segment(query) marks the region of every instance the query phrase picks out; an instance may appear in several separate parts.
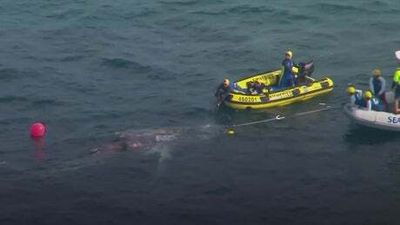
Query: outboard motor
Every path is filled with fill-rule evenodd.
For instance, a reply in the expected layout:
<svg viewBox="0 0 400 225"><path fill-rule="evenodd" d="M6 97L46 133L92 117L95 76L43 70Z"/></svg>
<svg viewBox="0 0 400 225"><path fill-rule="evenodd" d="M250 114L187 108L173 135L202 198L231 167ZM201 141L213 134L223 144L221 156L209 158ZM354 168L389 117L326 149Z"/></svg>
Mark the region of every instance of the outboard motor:
<svg viewBox="0 0 400 225"><path fill-rule="evenodd" d="M314 71L314 66L313 61L309 61L311 62L303 63L304 62L299 63L299 72L300 70L299 76L311 76Z"/></svg>
<svg viewBox="0 0 400 225"><path fill-rule="evenodd" d="M314 70L314 66L313 61L311 61L306 63L302 62L298 64L299 70L297 83L299 84L306 83L307 79L306 80L306 76L311 77L312 74Z"/></svg>

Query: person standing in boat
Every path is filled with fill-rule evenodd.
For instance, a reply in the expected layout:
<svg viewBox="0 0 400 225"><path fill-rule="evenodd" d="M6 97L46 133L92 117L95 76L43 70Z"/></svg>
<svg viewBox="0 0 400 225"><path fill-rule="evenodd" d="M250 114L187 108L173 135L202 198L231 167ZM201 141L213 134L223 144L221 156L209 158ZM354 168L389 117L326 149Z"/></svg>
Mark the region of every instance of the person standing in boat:
<svg viewBox="0 0 400 225"><path fill-rule="evenodd" d="M394 108L394 112L395 114L399 114L400 112L399 104L400 98L400 50L399 50L395 52L395 55L398 62L398 66L393 76L393 78L392 89L395 95Z"/></svg>
<svg viewBox="0 0 400 225"><path fill-rule="evenodd" d="M385 102L385 88L386 84L385 80L382 76L381 70L379 69L374 69L372 72L373 76L370 78L369 83L370 90L371 90L374 96Z"/></svg>
<svg viewBox="0 0 400 225"><path fill-rule="evenodd" d="M297 68L293 66L295 65L292 59L293 55L292 50L291 52L290 50L285 53L285 58L282 62L283 69L283 73L279 83L280 88L284 88L291 87L295 85L295 73L297 72L296 70Z"/></svg>

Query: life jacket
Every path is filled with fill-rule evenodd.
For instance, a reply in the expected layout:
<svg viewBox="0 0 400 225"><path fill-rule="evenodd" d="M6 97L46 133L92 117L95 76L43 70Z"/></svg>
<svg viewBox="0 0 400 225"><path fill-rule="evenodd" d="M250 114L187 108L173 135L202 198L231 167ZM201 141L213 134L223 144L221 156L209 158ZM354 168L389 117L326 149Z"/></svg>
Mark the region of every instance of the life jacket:
<svg viewBox="0 0 400 225"><path fill-rule="evenodd" d="M378 95L382 88L382 84L383 86L381 79L383 78L374 78L376 77L372 78L373 89L373 93L376 95Z"/></svg>
<svg viewBox="0 0 400 225"><path fill-rule="evenodd" d="M393 82L397 84L398 85L400 85L400 67L397 67L395 72L393 76Z"/></svg>
<svg viewBox="0 0 400 225"><path fill-rule="evenodd" d="M363 95L361 91L356 91L358 92L355 92L353 96L351 98L352 103L359 106L366 107L366 102L364 100L362 95Z"/></svg>
<svg viewBox="0 0 400 225"><path fill-rule="evenodd" d="M382 103L384 102L382 101L378 98L375 97L371 99L372 106L372 110L379 111L384 111L385 107L386 106Z"/></svg>
<svg viewBox="0 0 400 225"><path fill-rule="evenodd" d="M215 97L222 98L224 97L232 91L232 86L231 84L226 87L222 84L220 84L217 89L215 93Z"/></svg>
<svg viewBox="0 0 400 225"><path fill-rule="evenodd" d="M395 72L393 76L393 79L392 88L394 88L395 96L397 99L400 95L400 67L397 67Z"/></svg>

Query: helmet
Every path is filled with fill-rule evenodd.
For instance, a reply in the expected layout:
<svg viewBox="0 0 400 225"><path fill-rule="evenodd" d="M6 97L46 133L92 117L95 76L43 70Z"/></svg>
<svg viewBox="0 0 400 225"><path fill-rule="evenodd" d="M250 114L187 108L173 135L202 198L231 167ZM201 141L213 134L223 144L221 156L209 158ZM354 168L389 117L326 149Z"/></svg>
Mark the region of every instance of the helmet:
<svg viewBox="0 0 400 225"><path fill-rule="evenodd" d="M382 74L380 69L374 69L372 72L373 75L376 76L381 76Z"/></svg>
<svg viewBox="0 0 400 225"><path fill-rule="evenodd" d="M287 55L291 58L292 58L293 54L293 52L289 50L284 54Z"/></svg>
<svg viewBox="0 0 400 225"><path fill-rule="evenodd" d="M351 86L348 86L346 90L348 94L349 93L351 95L355 93L355 87L353 85L349 85Z"/></svg>
<svg viewBox="0 0 400 225"><path fill-rule="evenodd" d="M230 85L230 81L228 79L224 79L223 83L224 87L228 87Z"/></svg>
<svg viewBox="0 0 400 225"><path fill-rule="evenodd" d="M364 95L365 98L367 99L371 99L372 97L372 92L369 90L367 90Z"/></svg>

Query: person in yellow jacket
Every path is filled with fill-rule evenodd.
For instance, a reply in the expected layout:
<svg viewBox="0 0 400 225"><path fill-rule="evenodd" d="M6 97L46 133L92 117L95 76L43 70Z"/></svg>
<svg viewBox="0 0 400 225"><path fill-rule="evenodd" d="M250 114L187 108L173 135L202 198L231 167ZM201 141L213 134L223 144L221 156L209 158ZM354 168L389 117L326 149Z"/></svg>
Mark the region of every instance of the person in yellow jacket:
<svg viewBox="0 0 400 225"><path fill-rule="evenodd" d="M400 50L399 50L395 52L395 55L398 61L398 65L399 64L393 76L393 80L392 87L393 91L395 94L394 112L395 114L399 114L400 112L399 104L400 98Z"/></svg>

